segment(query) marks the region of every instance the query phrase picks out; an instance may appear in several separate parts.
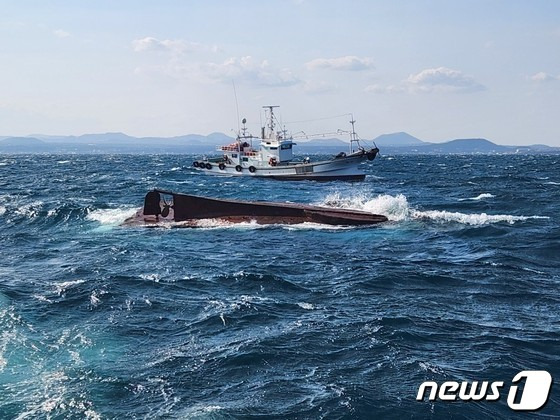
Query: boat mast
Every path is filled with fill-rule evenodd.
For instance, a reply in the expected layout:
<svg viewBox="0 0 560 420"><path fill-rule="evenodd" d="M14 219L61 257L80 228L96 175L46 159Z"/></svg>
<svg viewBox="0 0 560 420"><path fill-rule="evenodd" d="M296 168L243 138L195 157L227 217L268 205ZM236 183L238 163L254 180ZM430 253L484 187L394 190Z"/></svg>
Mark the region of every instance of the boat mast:
<svg viewBox="0 0 560 420"><path fill-rule="evenodd" d="M264 109L268 109L270 113L269 117L267 122L269 130L269 136L272 136L274 133L275 123L274 118L275 120L273 108L277 108L280 106L263 106ZM265 138L264 127L263 130L263 139ZM265 113L266 115L266 110Z"/></svg>
<svg viewBox="0 0 560 420"><path fill-rule="evenodd" d="M354 125L356 121L354 120L353 115L354 114L350 114L351 116L351 120L350 122L352 126L352 129L350 139L350 153L352 153L354 152L353 145L354 142L358 143L359 141L356 134Z"/></svg>

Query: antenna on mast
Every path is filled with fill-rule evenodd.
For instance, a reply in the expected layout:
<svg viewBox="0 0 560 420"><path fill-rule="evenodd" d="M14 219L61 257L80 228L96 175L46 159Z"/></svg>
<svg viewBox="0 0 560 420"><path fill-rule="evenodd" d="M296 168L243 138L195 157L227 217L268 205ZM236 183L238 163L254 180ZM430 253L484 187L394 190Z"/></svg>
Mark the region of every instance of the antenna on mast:
<svg viewBox="0 0 560 420"><path fill-rule="evenodd" d="M278 108L280 106L272 106L268 105L270 106L263 106L264 109L268 109L270 113L270 115L268 121L268 127L270 131L270 135L273 135L275 126L274 108ZM263 130L264 132L264 127Z"/></svg>
<svg viewBox="0 0 560 420"><path fill-rule="evenodd" d="M350 139L350 153L352 153L354 152L353 147L353 143L355 142L357 143L358 142L357 135L355 131L355 121L352 113L349 115L351 116L351 120L350 122L352 126L352 129Z"/></svg>

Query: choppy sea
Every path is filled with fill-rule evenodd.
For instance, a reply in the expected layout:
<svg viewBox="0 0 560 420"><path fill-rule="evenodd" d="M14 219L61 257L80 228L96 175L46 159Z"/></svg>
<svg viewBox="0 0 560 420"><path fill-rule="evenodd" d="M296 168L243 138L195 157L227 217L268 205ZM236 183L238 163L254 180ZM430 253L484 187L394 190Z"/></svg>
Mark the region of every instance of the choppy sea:
<svg viewBox="0 0 560 420"><path fill-rule="evenodd" d="M368 166L364 183L281 182L258 179L213 177L191 171L192 155L0 155L0 418L210 418L469 418L556 417L560 415L560 156L511 155L501 156L382 156ZM391 220L382 226L350 228L311 224L262 226L250 223L231 225L209 221L194 229L120 227L120 223L142 205L145 193L153 187L214 197L299 202L364 210L386 215ZM504 381L504 392L499 401L416 401L419 385L425 381L485 381ZM522 414L509 408L505 398L513 377L522 370L548 370L554 381L548 403L539 411Z"/></svg>

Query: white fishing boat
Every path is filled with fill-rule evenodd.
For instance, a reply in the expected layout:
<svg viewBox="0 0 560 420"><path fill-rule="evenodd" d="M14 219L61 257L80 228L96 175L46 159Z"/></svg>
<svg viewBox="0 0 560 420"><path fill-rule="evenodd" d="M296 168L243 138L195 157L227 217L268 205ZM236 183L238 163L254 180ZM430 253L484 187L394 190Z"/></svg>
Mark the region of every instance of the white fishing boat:
<svg viewBox="0 0 560 420"><path fill-rule="evenodd" d="M234 142L217 148L221 156L214 158L204 158L193 163L194 168L208 174L218 175L263 177L282 180L354 180L359 181L365 179L365 173L360 166L361 162L374 160L379 151L377 147L366 149L360 145L360 141L354 129L355 119L350 120L352 128L350 135L349 151L339 153L331 159L327 160L313 161L308 157L300 161L294 160L293 149L295 145L293 136L288 136L286 130L275 130L278 123L274 114L274 109L278 106L265 106L266 114L266 127L262 127L260 137L255 137L249 134L246 127L246 119L241 120L243 125ZM254 142L259 142L258 149L254 147Z"/></svg>

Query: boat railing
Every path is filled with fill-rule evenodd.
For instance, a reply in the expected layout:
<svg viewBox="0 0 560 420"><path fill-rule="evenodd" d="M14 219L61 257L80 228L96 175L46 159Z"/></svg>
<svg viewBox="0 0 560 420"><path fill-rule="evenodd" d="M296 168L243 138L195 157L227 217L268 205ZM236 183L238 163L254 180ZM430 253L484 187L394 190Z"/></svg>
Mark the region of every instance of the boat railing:
<svg viewBox="0 0 560 420"><path fill-rule="evenodd" d="M237 145L233 146L229 145L227 146L222 146L221 145L220 150L225 151L230 151L237 152L239 151L239 147Z"/></svg>

